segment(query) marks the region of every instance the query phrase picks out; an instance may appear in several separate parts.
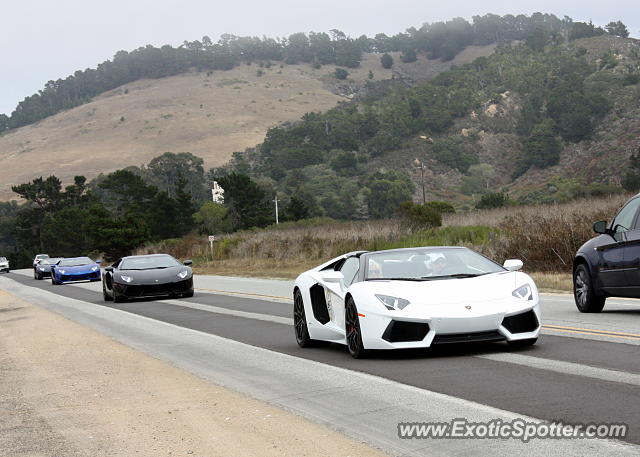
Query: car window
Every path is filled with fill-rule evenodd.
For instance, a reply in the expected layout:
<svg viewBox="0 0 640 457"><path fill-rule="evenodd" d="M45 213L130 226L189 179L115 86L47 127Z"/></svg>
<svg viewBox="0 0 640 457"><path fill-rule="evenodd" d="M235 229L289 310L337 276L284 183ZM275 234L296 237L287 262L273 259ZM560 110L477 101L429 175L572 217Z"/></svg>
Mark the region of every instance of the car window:
<svg viewBox="0 0 640 457"><path fill-rule="evenodd" d="M353 282L357 274L359 267L360 260L356 257L352 257L347 259L343 264L340 270L344 277L344 284L349 287Z"/></svg>
<svg viewBox="0 0 640 457"><path fill-rule="evenodd" d="M625 232L631 229L635 216L640 205L640 198L635 198L626 204L619 212L615 218L612 223L611 228L615 233L620 233Z"/></svg>

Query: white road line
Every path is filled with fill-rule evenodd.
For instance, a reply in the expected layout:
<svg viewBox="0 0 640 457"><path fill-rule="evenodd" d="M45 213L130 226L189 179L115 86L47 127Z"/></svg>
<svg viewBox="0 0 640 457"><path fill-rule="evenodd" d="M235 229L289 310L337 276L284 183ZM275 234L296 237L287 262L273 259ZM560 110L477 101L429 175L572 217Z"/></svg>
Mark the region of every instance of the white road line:
<svg viewBox="0 0 640 457"><path fill-rule="evenodd" d="M477 355L473 357L514 364L565 374L591 378L606 381L640 386L640 374L631 373L603 368L599 368L581 364L512 353L498 353L492 354Z"/></svg>
<svg viewBox="0 0 640 457"><path fill-rule="evenodd" d="M190 308L213 313L229 315L245 318L278 323L278 324L293 325L293 319L285 317L277 316L266 314L249 312L214 306L205 305L197 303L178 300L162 300L162 303L167 303L182 307Z"/></svg>

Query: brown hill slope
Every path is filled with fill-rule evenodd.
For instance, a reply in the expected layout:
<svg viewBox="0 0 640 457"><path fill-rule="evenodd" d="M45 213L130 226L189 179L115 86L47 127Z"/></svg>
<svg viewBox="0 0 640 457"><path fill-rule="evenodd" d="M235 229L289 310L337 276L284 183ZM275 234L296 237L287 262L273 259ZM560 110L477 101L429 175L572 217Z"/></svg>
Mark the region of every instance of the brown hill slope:
<svg viewBox="0 0 640 457"><path fill-rule="evenodd" d="M396 54L394 71L381 68L378 54L365 55L360 69L349 70L348 91L332 77L333 66L314 69L308 65L260 67L256 64L242 66L229 71L208 74L194 72L156 80L140 80L103 94L88 103L0 136L0 201L15 198L10 186L26 182L39 176L54 174L67 183L78 173L91 178L101 173L132 165L140 165L165 152L190 152L205 159L205 167L219 166L228 161L234 151L240 151L260 143L269 127L285 121L297 121L305 112L326 110L349 97L350 93L367 80L371 69L375 80L390 79L393 73L409 77L414 80L432 77L454 64L461 64L493 52L494 46L471 47L465 50L452 62L429 61L422 57L416 62L404 65Z"/></svg>

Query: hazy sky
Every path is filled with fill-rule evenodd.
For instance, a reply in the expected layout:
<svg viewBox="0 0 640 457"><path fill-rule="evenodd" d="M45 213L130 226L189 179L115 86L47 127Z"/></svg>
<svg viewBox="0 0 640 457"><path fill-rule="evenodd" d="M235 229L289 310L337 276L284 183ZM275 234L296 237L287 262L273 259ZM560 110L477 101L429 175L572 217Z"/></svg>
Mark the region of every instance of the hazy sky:
<svg viewBox="0 0 640 457"><path fill-rule="evenodd" d="M505 14L530 14L537 11L551 13L601 25L620 19L628 26L633 37L640 37L640 9L638 0L538 0L534 1L500 0L471 1L451 0L232 0L225 1L209 0L6 0L0 14L0 113L10 114L20 100L42 88L47 81L65 77L77 70L95 66L122 49L129 50L148 44L159 46L164 44L179 45L185 40L195 40L207 35L215 41L222 34L282 37L295 32L326 31L337 28L352 36L399 33L412 26L459 17L467 18L488 13Z"/></svg>

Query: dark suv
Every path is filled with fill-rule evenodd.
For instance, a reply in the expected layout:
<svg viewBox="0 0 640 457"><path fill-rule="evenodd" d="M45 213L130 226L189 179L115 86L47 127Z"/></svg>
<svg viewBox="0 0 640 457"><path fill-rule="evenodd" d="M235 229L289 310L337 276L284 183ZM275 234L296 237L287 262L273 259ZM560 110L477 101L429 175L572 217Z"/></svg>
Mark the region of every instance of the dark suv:
<svg viewBox="0 0 640 457"><path fill-rule="evenodd" d="M628 201L609 224L605 221L598 221L593 224L593 230L600 235L593 238L580 247L574 259L573 266L573 278L575 302L579 310L586 313L602 312L607 296L640 298L640 222L639 218L640 198L640 193Z"/></svg>

